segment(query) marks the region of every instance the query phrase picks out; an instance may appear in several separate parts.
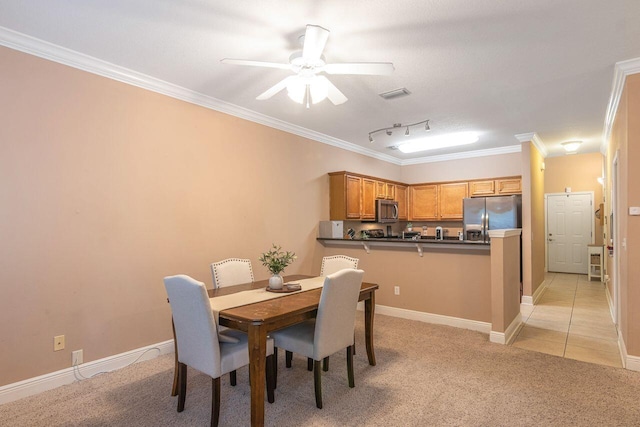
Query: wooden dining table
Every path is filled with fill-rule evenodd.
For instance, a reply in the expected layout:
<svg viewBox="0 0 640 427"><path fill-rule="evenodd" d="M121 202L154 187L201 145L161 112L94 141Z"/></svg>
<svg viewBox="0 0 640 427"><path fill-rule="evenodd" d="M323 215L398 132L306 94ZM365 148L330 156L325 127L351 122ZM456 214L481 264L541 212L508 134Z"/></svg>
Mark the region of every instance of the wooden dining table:
<svg viewBox="0 0 640 427"><path fill-rule="evenodd" d="M322 288L318 288L307 291L290 293L280 297L227 309L219 311L219 325L246 332L248 336L248 342L250 366L251 410L251 426L264 426L264 408L266 372L265 373L267 335L273 331L316 317ZM373 324L375 304L375 292L378 288L377 284L362 282L359 301L364 301L365 329L365 339L368 361L370 365L376 365L373 341ZM210 298L253 289L267 288L268 279L251 283L207 290ZM291 275L285 277L285 283L314 277L305 275ZM173 393L177 392L177 378L174 378L174 386ZM176 364L178 356L176 345Z"/></svg>

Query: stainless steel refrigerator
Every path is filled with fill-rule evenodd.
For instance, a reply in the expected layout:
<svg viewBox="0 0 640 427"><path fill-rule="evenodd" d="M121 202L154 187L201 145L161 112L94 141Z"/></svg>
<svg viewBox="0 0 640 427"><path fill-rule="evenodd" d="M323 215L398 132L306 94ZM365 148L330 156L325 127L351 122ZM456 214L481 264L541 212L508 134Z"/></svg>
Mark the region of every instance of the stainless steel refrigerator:
<svg viewBox="0 0 640 427"><path fill-rule="evenodd" d="M521 195L506 196L469 198L463 199L463 231L465 240L485 242L489 242L488 230L521 228L521 211L522 199Z"/></svg>

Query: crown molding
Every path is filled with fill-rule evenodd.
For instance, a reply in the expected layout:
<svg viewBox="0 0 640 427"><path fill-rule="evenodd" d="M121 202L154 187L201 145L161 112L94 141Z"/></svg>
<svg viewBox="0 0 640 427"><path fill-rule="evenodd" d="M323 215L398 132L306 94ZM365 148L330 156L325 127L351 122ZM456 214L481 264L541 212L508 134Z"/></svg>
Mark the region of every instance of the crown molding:
<svg viewBox="0 0 640 427"><path fill-rule="evenodd" d="M604 156L606 154L613 125L621 97L624 87L626 76L638 73L640 73L640 58L636 58L634 59L618 62L614 65L614 73L611 93L605 116L605 120L601 144L600 151Z"/></svg>
<svg viewBox="0 0 640 427"><path fill-rule="evenodd" d="M535 132L530 133L525 133L513 135L522 143L527 142L532 142L534 146L535 146L538 150L544 159L549 155L543 142Z"/></svg>
<svg viewBox="0 0 640 427"><path fill-rule="evenodd" d="M0 27L0 44L15 50L21 51L45 59L151 91L260 124L323 143L391 163L400 165L400 159L365 148L358 145L295 125L185 88L72 50L2 27Z"/></svg>
<svg viewBox="0 0 640 427"><path fill-rule="evenodd" d="M462 152L440 155L404 160L400 162L400 166L430 163L470 158L489 156L521 152L521 147L518 145L509 146L489 149Z"/></svg>
<svg viewBox="0 0 640 427"><path fill-rule="evenodd" d="M94 74L197 105L319 142L400 166L486 156L517 152L521 151L519 147L513 146L484 150L472 151L404 160L385 154L336 138L259 113L177 85L63 47L0 26L0 45Z"/></svg>

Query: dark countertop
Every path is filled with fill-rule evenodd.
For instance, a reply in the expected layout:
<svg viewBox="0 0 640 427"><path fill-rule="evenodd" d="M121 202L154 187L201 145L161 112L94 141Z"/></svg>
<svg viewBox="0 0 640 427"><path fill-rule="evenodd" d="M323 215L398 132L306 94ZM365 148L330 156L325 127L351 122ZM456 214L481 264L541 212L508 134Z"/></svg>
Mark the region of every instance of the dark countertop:
<svg viewBox="0 0 640 427"><path fill-rule="evenodd" d="M338 241L371 242L386 242L403 243L442 244L454 244L477 245L489 246L491 244L486 242L463 240L453 237L446 238L443 240L437 240L431 236L423 237L418 239L395 237L373 238L368 238L364 239L360 238L349 239L339 238L317 238L317 240L324 241Z"/></svg>

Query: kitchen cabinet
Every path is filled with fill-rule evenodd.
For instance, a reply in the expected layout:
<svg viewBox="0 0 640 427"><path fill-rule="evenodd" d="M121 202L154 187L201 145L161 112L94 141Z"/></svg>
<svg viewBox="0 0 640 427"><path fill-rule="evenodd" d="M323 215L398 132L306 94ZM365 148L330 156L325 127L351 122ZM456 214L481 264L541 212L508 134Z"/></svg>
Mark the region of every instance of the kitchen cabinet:
<svg viewBox="0 0 640 427"><path fill-rule="evenodd" d="M503 195L518 194L522 194L521 179L519 178L507 178L503 179L496 179L496 194Z"/></svg>
<svg viewBox="0 0 640 427"><path fill-rule="evenodd" d="M343 220L360 219L361 215L362 183L362 177L351 175L344 173L338 173L334 174L330 174L330 220Z"/></svg>
<svg viewBox="0 0 640 427"><path fill-rule="evenodd" d="M381 181L376 181L376 193L375 198L380 199L395 200L395 184L389 182Z"/></svg>
<svg viewBox="0 0 640 427"><path fill-rule="evenodd" d="M368 178L362 178L362 191L361 214L360 219L375 220L376 188L376 181Z"/></svg>
<svg viewBox="0 0 640 427"><path fill-rule="evenodd" d="M395 185L395 199L398 203L398 220L408 220L408 187L403 185Z"/></svg>
<svg viewBox="0 0 640 427"><path fill-rule="evenodd" d="M420 184L418 185L413 185L409 187L409 220L420 221L438 220L438 184Z"/></svg>
<svg viewBox="0 0 640 427"><path fill-rule="evenodd" d="M501 195L522 194L521 177L510 177L506 178L501 178L490 180L469 181L469 195L472 197L479 197Z"/></svg>
<svg viewBox="0 0 640 427"><path fill-rule="evenodd" d="M459 220L463 219L463 199L468 196L468 186L467 182L453 182L453 183L438 184L439 195L438 193L438 218L442 220Z"/></svg>

